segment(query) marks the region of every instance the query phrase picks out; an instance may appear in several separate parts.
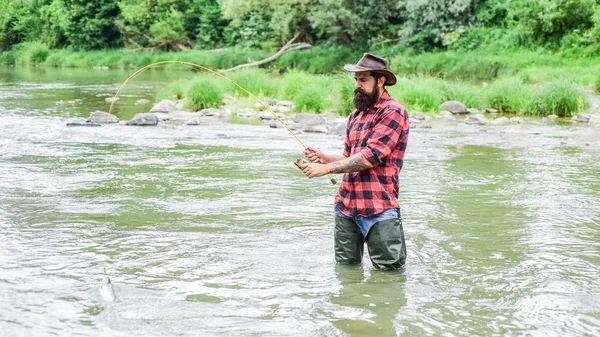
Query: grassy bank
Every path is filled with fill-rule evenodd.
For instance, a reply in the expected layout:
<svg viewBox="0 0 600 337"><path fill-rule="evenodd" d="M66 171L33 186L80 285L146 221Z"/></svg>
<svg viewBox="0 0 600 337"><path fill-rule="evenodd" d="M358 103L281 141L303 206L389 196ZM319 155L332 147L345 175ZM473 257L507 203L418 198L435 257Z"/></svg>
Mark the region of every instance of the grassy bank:
<svg viewBox="0 0 600 337"><path fill-rule="evenodd" d="M424 76L405 76L400 78L396 85L388 88L392 96L396 97L407 109L425 112L437 112L444 101L457 100L465 103L468 107L480 109L495 108L504 113L518 113L528 115L541 115L556 114L560 116L569 116L586 110L589 106L585 93L577 84L567 79L555 79L543 85L535 85L525 82L517 77L504 77L490 83L487 87L462 81L450 80ZM308 73L295 70L277 76L264 69L245 69L228 75L229 78L260 98L274 98L294 101L299 111L312 112L336 111L343 115L348 115L352 110L353 81L350 74L337 74L328 76ZM220 106L225 95L232 94L238 97L246 97L245 93L218 76L202 73L190 81L173 83L170 88L162 93L163 98L174 95L186 99L188 108L199 109Z"/></svg>
<svg viewBox="0 0 600 337"><path fill-rule="evenodd" d="M437 112L441 103L448 100L458 100L473 108L495 108L504 112L537 115L557 114L561 116L569 116L588 109L588 104L583 87L592 87L600 93L600 58L581 58L539 53L525 50L515 51L502 51L480 50L467 53L448 52L419 54L387 48L371 51L391 59L391 68L399 77L398 85L389 88L391 94L398 99L410 110ZM319 112L335 110L346 116L352 109L353 80L342 68L343 64L356 62L363 52L341 47L315 47L288 53L261 68L247 68L226 75L234 81L261 98L274 98L294 101L299 111ZM122 50L88 51L51 50L39 43L20 44L11 51L0 55L0 62L11 63L23 66L81 67L86 68L103 67L135 70L152 63L174 60L192 63L213 69L226 69L270 56L272 51L233 48L221 50L205 51L194 50L175 53L130 52ZM220 105L225 94L245 95L242 91L216 76L201 74L187 83L174 83L160 95L185 97L189 107L198 109Z"/></svg>

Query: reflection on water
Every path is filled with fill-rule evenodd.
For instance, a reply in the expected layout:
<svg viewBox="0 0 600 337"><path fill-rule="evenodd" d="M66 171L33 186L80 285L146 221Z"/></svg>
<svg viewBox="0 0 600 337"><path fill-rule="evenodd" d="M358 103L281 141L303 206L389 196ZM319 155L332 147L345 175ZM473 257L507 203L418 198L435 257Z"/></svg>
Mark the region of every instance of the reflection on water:
<svg viewBox="0 0 600 337"><path fill-rule="evenodd" d="M333 254L333 197L337 189L326 178L307 180L292 163L303 151L286 130L221 122L203 126L140 128L112 124L96 128L68 128L65 123L108 107L104 101L128 74L113 71L19 70L3 68L0 95L0 328L3 336L83 335L148 336L589 336L600 335L600 178L600 151L598 129L547 125L531 119L525 126L481 127L436 125L431 129L413 129L401 180L402 213L408 251L407 268L394 274L373 270L367 257L360 267L335 266ZM133 112L135 99L151 97L161 77L151 73L134 81L118 107ZM330 152L341 152L341 138L309 133L300 135L304 142ZM105 270L114 284L117 301L103 302L97 292Z"/></svg>
<svg viewBox="0 0 600 337"><path fill-rule="evenodd" d="M340 318L333 321L334 326L340 330L350 335L371 336L397 336L398 334L394 325L396 315L401 314L401 309L406 303L405 288L406 278L404 271L386 272L370 269L367 276L361 267L337 265L335 268L336 274L341 286L340 290L335 294L331 296L331 303L343 306L346 310L355 308L360 315L355 317Z"/></svg>

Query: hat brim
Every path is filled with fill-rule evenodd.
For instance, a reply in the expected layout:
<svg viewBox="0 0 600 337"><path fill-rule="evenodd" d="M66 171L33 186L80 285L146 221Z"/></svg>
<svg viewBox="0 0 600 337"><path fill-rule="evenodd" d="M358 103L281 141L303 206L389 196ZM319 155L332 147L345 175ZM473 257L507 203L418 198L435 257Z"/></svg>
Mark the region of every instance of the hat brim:
<svg viewBox="0 0 600 337"><path fill-rule="evenodd" d="M349 72L357 72L370 71L378 73L383 75L386 79L385 85L387 86L391 86L395 85L397 81L396 77L392 72L385 70L376 69L372 69L355 65L353 64L346 64L344 67L345 70Z"/></svg>

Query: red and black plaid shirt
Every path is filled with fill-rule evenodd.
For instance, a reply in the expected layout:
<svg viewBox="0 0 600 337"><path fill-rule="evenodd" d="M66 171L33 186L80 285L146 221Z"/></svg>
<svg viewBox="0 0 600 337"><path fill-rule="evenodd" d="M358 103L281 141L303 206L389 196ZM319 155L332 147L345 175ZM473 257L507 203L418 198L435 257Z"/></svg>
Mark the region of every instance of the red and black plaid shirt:
<svg viewBox="0 0 600 337"><path fill-rule="evenodd" d="M344 215L368 217L379 214L388 209L399 208L398 198L399 192L398 176L403 165L403 160L407 144L409 131L409 120L405 108L385 90L374 107L365 112L356 110L351 114L347 123L344 151L343 156L348 157L360 152L373 166L373 168L345 174L335 199L335 205Z"/></svg>

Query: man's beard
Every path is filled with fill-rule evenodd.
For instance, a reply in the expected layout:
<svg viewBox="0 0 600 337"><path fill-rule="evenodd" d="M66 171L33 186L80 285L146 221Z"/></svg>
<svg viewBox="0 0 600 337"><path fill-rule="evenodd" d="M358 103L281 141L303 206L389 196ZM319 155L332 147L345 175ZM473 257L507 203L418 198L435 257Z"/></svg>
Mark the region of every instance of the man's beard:
<svg viewBox="0 0 600 337"><path fill-rule="evenodd" d="M356 109L360 111L366 111L371 108L375 105L379 97L380 92L378 87L374 87L372 94L368 94L360 88L355 89L353 103Z"/></svg>

